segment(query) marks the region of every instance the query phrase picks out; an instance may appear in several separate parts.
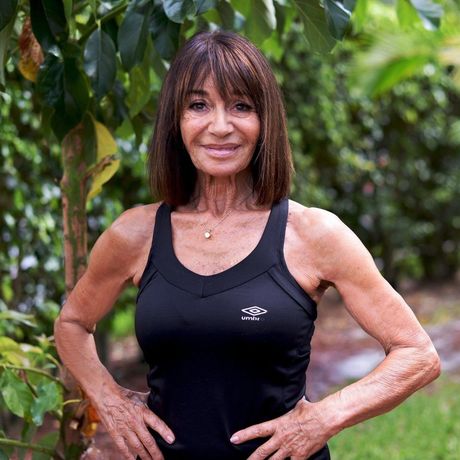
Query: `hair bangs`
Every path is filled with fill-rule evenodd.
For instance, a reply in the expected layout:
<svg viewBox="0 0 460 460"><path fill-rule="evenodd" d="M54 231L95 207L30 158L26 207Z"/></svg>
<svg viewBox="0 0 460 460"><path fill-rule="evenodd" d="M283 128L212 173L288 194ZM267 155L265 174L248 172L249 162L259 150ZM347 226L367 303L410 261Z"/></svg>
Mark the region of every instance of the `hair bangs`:
<svg viewBox="0 0 460 460"><path fill-rule="evenodd" d="M247 97L253 102L257 112L260 106L260 97L262 90L256 72L247 59L241 58L236 51L222 43L216 43L211 41L195 52L190 58L182 79L182 84L176 86L177 92L174 99L178 102L177 111L181 114L189 96L194 91L202 89L206 80L211 77L220 96L226 101L230 100L234 95Z"/></svg>

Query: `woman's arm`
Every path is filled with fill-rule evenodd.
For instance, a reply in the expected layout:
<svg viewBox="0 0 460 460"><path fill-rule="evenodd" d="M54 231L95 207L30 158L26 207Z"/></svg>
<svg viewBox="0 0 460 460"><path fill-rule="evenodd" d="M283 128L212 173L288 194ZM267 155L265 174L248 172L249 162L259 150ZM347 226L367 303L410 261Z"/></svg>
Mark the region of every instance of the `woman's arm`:
<svg viewBox="0 0 460 460"><path fill-rule="evenodd" d="M380 365L365 377L323 400L322 405L325 423L330 425L333 433L364 420L391 410L414 392L439 376L440 372L440 360L430 339L403 298L397 293L381 275L368 251L354 233L335 216L325 211L315 210L323 215L324 228L321 240L318 244L324 257L316 260L320 277L334 285L341 295L347 309L364 330L379 341L385 351L386 357Z"/></svg>
<svg viewBox="0 0 460 460"><path fill-rule="evenodd" d="M277 460L291 456L292 460L304 459L315 452L331 437L343 429L392 409L414 392L440 375L440 361L431 341L408 305L380 274L370 254L355 234L333 214L319 209L305 209L304 214L304 238L309 241L309 277L313 270L319 283L333 285L340 293L348 310L364 330L379 341L387 356L380 365L365 377L316 403L310 403L305 400L300 401L294 409L280 418L250 427L235 434L240 438L239 442L261 436L272 436L270 440L256 450L247 460L263 459L276 452L270 459Z"/></svg>
<svg viewBox="0 0 460 460"><path fill-rule="evenodd" d="M55 324L55 336L58 352L63 362L76 379L96 408L104 424L124 457L132 459L133 453L140 455L142 459L163 458L151 435L146 428L146 424L166 438L174 435L169 428L144 405L145 401L136 393L119 386L98 358L93 335L97 322L109 312L123 289L131 283L140 269L139 265L145 264L151 238L152 220L145 207L132 209L122 214L99 238L93 248L87 269L69 296Z"/></svg>

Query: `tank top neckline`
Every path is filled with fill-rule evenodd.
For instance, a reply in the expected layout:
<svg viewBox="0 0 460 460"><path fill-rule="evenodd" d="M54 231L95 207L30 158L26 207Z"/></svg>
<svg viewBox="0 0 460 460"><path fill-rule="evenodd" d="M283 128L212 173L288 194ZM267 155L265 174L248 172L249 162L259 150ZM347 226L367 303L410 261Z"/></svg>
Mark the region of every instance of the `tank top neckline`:
<svg viewBox="0 0 460 460"><path fill-rule="evenodd" d="M178 287L201 296L212 295L243 283L263 273L279 261L279 250L283 248L285 220L281 214L281 205L288 206L286 198L277 203L273 204L262 235L254 249L238 263L220 272L209 275L201 275L191 270L181 263L175 253L172 239L171 206L164 202L157 211L153 250L153 262L158 271L172 284Z"/></svg>

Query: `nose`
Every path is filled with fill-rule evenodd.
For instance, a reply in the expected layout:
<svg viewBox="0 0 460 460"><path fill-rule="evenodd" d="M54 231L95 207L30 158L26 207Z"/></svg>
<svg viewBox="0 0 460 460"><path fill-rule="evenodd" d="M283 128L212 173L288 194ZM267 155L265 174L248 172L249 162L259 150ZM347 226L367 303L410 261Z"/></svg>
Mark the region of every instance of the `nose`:
<svg viewBox="0 0 460 460"><path fill-rule="evenodd" d="M233 131L234 128L231 120L231 116L225 108L216 107L212 112L210 121L208 127L208 131L212 134L219 136L225 136Z"/></svg>

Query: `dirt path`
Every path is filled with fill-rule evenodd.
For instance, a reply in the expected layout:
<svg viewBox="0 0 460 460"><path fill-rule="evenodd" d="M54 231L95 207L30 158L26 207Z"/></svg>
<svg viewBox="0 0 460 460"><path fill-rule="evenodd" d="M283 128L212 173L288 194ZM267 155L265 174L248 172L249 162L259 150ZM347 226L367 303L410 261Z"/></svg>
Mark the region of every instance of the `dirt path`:
<svg viewBox="0 0 460 460"><path fill-rule="evenodd" d="M307 392L312 400L317 400L334 388L352 380L360 378L373 369L383 359L384 354L379 344L362 330L346 311L337 294L332 290L320 304L316 330L312 345L311 361L307 375ZM460 372L460 282L441 285L402 289L403 295L431 337L441 357L444 372ZM111 370L121 384L140 391L147 391L145 375L146 367L140 360L138 347L135 338L131 337L113 345L111 356ZM84 460L107 459L117 460L118 456L108 435L101 426L96 438L94 446Z"/></svg>

